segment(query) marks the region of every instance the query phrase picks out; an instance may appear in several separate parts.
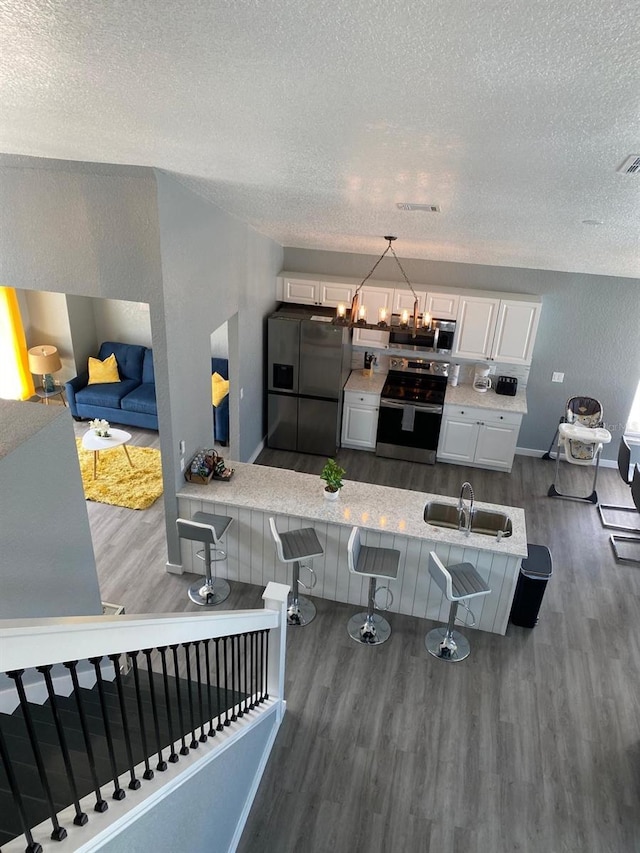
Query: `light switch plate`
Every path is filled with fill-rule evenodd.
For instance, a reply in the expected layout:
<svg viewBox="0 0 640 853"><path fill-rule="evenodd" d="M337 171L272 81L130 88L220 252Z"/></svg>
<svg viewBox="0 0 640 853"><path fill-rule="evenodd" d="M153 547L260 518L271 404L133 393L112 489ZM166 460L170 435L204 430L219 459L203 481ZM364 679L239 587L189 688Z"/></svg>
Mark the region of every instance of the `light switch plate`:
<svg viewBox="0 0 640 853"><path fill-rule="evenodd" d="M552 382L557 383L562 383L564 380L564 373L560 372L554 372L552 375Z"/></svg>

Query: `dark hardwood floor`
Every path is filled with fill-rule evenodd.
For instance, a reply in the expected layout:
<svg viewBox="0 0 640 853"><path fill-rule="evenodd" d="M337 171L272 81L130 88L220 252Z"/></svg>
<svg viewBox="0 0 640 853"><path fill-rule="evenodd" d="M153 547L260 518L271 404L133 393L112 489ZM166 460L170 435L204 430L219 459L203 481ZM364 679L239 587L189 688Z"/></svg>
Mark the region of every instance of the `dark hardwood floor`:
<svg viewBox="0 0 640 853"><path fill-rule="evenodd" d="M578 853L637 853L640 843L640 568L615 562L595 506L546 498L555 463L518 456L511 475L441 464L431 467L378 459L368 453L341 451L337 456L349 478L456 496L464 479L471 480L478 500L525 507L529 541L549 545L555 562L536 629L510 627L505 638L467 629L472 654L464 663L447 665L427 656L422 639L434 623L391 613L392 639L379 648L361 648L348 637L345 626L355 607L317 599L318 617L307 627L289 630L287 646L287 712L238 849L240 853L288 853L297 849L317 853ZM125 604L128 613L196 610L185 594L192 576L167 575L162 502L144 512L87 504L104 600ZM264 450L257 463L319 473L324 459ZM597 487L602 502L629 503L629 495L615 470L602 469ZM234 583L228 607L261 607L261 588ZM560 473L567 488L590 492L591 471L570 470L564 462ZM134 442L154 444L157 434L133 430ZM216 808L213 793L206 808Z"/></svg>

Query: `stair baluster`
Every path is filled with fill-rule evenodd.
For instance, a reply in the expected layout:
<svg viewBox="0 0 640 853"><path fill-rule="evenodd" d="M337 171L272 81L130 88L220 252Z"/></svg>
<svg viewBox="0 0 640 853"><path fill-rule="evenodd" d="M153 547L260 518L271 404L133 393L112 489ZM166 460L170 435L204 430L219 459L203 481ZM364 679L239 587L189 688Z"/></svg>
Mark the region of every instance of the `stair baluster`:
<svg viewBox="0 0 640 853"><path fill-rule="evenodd" d="M163 683L165 707L167 716L167 722L169 733L170 743L170 754L167 760L171 763L178 763L179 757L175 750L175 738L170 698L166 657L167 646L159 646L157 647L161 657Z"/></svg>
<svg viewBox="0 0 640 853"><path fill-rule="evenodd" d="M147 663L147 670L154 728L156 744L156 749L158 756L158 761L156 768L160 772L167 770L167 763L163 758L159 724L157 704L151 659L152 649L143 649L143 654L145 655Z"/></svg>
<svg viewBox="0 0 640 853"><path fill-rule="evenodd" d="M97 774L95 758L80 690L80 687L76 669L78 661L72 661L64 662L64 666L69 669L73 686L73 693L75 700L82 731L90 771L94 789L96 796L96 802L94 806L94 811L102 813L108 810L108 803L102 798L100 786Z"/></svg>
<svg viewBox="0 0 640 853"><path fill-rule="evenodd" d="M194 641L196 668L197 682L198 704L199 714L201 722L201 731L199 741L202 743L206 742L208 738L204 730L204 711L202 689L202 676L201 672L200 641Z"/></svg>
<svg viewBox="0 0 640 853"><path fill-rule="evenodd" d="M269 700L268 687L268 671L269 649L269 631L262 631L263 637L266 633L266 638L265 647L266 645L265 654L263 660L264 679L264 683L265 691L263 695L265 700Z"/></svg>
<svg viewBox="0 0 640 853"><path fill-rule="evenodd" d="M218 714L218 722L216 728L218 732L223 730L222 714L221 691L221 683L220 685L221 677L220 665L219 642L219 638L214 638L215 648L216 674L216 690Z"/></svg>
<svg viewBox="0 0 640 853"><path fill-rule="evenodd" d="M244 703L244 713L248 713L249 708L248 704L249 698L248 669L248 652L247 645L248 637L246 633L242 635L244 651L243 658L244 684L244 690L245 694Z"/></svg>
<svg viewBox="0 0 640 853"><path fill-rule="evenodd" d="M14 681L19 698L22 713L31 747L42 786L49 809L53 830L51 834L51 840L61 841L68 836L66 829L60 825L57 817L52 794L42 756L39 743L34 727L22 679L25 670L21 669L7 672L8 677Z"/></svg>
<svg viewBox="0 0 640 853"><path fill-rule="evenodd" d="M231 719L233 722L237 721L236 705L235 700L237 691L236 680L236 649L235 636L230 636L231 652L231 688L233 696L233 701Z"/></svg>
<svg viewBox="0 0 640 853"><path fill-rule="evenodd" d="M69 752L67 741L61 719L51 676L52 664L35 668L44 676L50 706L62 754L67 776L73 799L73 803L76 814L73 821L76 826L84 826L88 821L88 816L80 809L78 790Z"/></svg>
<svg viewBox="0 0 640 853"><path fill-rule="evenodd" d="M136 651L127 653L132 662L135 691L136 701L143 748L145 769L143 773L143 779L150 780L154 778L154 771L150 768L148 743L147 739L145 717L142 701L137 657L140 652Z"/></svg>
<svg viewBox="0 0 640 853"><path fill-rule="evenodd" d="M181 692L180 687L180 682L178 658L177 652L178 648L178 643L170 646L172 652L175 683L179 725L181 736L181 744L180 753L182 756L189 754L189 749L186 744L185 735L185 726Z"/></svg>
<svg viewBox="0 0 640 853"><path fill-rule="evenodd" d="M231 725L231 721L229 717L229 713L228 689L228 645L229 637L223 637L223 666L225 697L225 717L224 726L228 727Z"/></svg>
<svg viewBox="0 0 640 853"><path fill-rule="evenodd" d="M4 767L11 792L16 806L21 827L27 841L27 846L24 853L42 853L42 846L38 843L34 841L26 815L22 798L14 772L12 763L1 728L0 729L0 759Z"/></svg>
<svg viewBox="0 0 640 853"><path fill-rule="evenodd" d="M113 664L115 676L116 687L123 726L123 733L129 769L130 779L128 786L129 790L138 790L141 785L140 781L135 777L133 753L131 745L131 739L129 722L126 709L120 667L120 663L121 653L107 655Z"/></svg>
<svg viewBox="0 0 640 853"><path fill-rule="evenodd" d="M213 714L211 688L211 674L210 651L210 639L203 640L205 652L205 661L207 684L208 715L209 719L209 724L208 737L215 737L215 730L213 724Z"/></svg>
<svg viewBox="0 0 640 853"><path fill-rule="evenodd" d="M93 665L96 675L96 681L103 725L107 744L107 749L114 785L114 791L111 797L117 801L123 800L126 796L126 792L120 787L118 771L115 756L114 744L105 701L102 675L100 664L102 660L102 656L89 658L89 662Z"/></svg>
<svg viewBox="0 0 640 853"><path fill-rule="evenodd" d="M191 664L190 657L190 649L191 643L187 642L182 644L185 654L186 666L187 684L186 688L187 692L190 724L190 727L192 735L192 739L189 745L191 749L196 749L199 744L196 735L195 715L194 714L192 688Z"/></svg>

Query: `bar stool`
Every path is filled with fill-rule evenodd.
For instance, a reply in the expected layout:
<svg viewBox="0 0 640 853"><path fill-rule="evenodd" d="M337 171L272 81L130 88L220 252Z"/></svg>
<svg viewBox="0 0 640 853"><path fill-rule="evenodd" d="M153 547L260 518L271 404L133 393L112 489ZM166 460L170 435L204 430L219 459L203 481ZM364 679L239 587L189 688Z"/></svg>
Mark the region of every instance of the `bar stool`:
<svg viewBox="0 0 640 853"><path fill-rule="evenodd" d="M466 562L447 567L441 562L436 553L432 551L429 555L429 572L444 594L445 598L451 602L448 621L446 628L435 628L425 636L425 647L430 654L441 660L452 662L464 660L470 654L470 645L466 638L454 629L458 604L473 598L489 594L491 591L472 564Z"/></svg>
<svg viewBox="0 0 640 853"><path fill-rule="evenodd" d="M391 627L388 621L380 615L374 613L376 592L385 588L389 597L386 607L381 609L387 609L393 604L393 595L388 586L377 587L377 579L396 580L398 572L400 552L392 549L361 545L359 527L353 527L348 542L348 566L351 573L370 578L368 597L368 605L366 613L358 613L350 618L347 628L350 637L358 642L368 645L377 645L386 641L391 633Z"/></svg>
<svg viewBox="0 0 640 853"><path fill-rule="evenodd" d="M226 580L212 576L212 563L226 561L226 552L219 547L220 541L233 521L231 517L200 512L196 512L191 519L178 518L176 522L179 537L185 539L204 543L204 548L195 555L204 561L205 567L205 580L204 585L200 579L190 586L188 592L189 598L198 605L217 605L226 600L230 593L230 586Z"/></svg>
<svg viewBox="0 0 640 853"><path fill-rule="evenodd" d="M269 522L278 557L283 563L292 563L292 586L288 599L287 624L291 626L303 626L308 624L316 617L316 609L314 604L308 599L298 594L299 586L303 586L306 590L311 591L316 585L316 574L309 564L305 566L310 573L312 581L308 587L299 580L300 564L324 553L314 528L303 528L281 533L277 531L275 520L272 516Z"/></svg>

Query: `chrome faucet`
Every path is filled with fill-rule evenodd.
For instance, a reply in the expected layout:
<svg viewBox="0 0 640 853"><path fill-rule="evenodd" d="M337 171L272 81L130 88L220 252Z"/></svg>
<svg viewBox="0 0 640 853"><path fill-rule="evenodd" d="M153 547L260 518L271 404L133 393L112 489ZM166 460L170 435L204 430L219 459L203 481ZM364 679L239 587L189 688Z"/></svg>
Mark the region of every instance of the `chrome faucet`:
<svg viewBox="0 0 640 853"><path fill-rule="evenodd" d="M471 531L471 527L474 503L474 494L473 489L470 483L466 481L462 484L457 508L459 516L458 525L458 530L464 530L468 536ZM468 489L469 505L468 510L465 512L464 499L465 489Z"/></svg>

